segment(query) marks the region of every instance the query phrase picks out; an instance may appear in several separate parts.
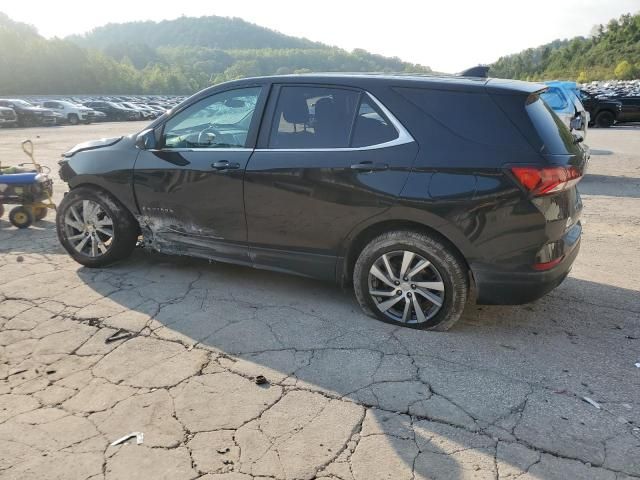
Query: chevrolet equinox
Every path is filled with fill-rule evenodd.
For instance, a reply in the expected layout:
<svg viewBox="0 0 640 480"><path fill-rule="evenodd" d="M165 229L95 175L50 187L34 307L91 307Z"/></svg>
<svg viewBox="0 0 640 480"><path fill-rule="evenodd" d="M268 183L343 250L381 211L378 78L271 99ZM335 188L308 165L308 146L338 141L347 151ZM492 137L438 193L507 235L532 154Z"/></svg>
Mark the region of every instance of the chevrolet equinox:
<svg viewBox="0 0 640 480"><path fill-rule="evenodd" d="M252 78L225 83L201 91L150 124L140 134L79 144L63 155L60 174L70 188L58 209L57 230L61 244L75 260L86 267L102 267L128 257L138 242L158 252L199 257L352 284L357 298L365 313L391 323L422 329L445 330L456 322L471 294L478 303L519 304L537 299L563 282L580 248L582 203L576 185L584 174L588 151L539 97L545 85L500 79L357 74L319 74Z"/></svg>

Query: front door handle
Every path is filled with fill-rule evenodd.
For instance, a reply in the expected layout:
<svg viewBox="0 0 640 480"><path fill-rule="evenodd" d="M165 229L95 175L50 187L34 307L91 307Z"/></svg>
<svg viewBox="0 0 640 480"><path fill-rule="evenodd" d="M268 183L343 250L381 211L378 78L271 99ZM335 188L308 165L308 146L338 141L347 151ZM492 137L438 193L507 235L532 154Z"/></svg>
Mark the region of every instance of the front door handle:
<svg viewBox="0 0 640 480"><path fill-rule="evenodd" d="M218 170L222 170L239 169L240 167L240 163L230 162L226 160L221 160L223 161L218 161L211 164L211 168Z"/></svg>
<svg viewBox="0 0 640 480"><path fill-rule="evenodd" d="M366 172L381 171L388 170L389 166L386 164L380 163L376 163L369 161L365 161L357 164L353 164L349 167L353 170L357 171Z"/></svg>

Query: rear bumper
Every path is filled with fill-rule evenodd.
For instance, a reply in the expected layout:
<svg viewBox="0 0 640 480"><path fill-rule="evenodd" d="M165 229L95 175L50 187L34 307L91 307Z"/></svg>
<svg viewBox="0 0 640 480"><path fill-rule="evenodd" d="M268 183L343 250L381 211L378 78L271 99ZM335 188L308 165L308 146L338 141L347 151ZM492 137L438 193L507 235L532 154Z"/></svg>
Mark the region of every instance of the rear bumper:
<svg viewBox="0 0 640 480"><path fill-rule="evenodd" d="M515 305L531 302L540 298L561 284L570 271L580 249L580 237L568 247L563 259L558 265L547 271L506 271L485 265L472 265L471 267L475 281L478 304Z"/></svg>

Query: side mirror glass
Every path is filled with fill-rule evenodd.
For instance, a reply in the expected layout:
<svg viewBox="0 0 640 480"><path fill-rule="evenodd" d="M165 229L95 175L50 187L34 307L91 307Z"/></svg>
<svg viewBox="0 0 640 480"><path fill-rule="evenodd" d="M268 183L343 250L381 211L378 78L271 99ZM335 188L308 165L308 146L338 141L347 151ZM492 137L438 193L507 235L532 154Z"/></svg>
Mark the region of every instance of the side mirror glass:
<svg viewBox="0 0 640 480"><path fill-rule="evenodd" d="M142 132L137 136L135 144L138 149L142 150L149 150L157 148L157 143L154 129L147 129Z"/></svg>

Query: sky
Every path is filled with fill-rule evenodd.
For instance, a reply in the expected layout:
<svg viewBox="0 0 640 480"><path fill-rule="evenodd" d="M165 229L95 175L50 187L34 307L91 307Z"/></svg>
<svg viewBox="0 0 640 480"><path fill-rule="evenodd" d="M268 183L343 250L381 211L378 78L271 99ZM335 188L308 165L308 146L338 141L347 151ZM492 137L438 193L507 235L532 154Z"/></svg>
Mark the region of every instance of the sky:
<svg viewBox="0 0 640 480"><path fill-rule="evenodd" d="M46 37L83 33L109 22L174 19L180 16L200 16L213 15L237 17L294 36L300 36L349 50L360 48L383 55L399 57L406 61L429 66L436 71L454 73L474 65L494 62L501 56L546 43L555 39L589 35L593 26L625 13L640 13L640 0L538 0L525 2L516 0L375 1L347 0L181 0L177 2L140 0L111 0L104 2L84 0L0 0L0 10L15 20L32 24Z"/></svg>

